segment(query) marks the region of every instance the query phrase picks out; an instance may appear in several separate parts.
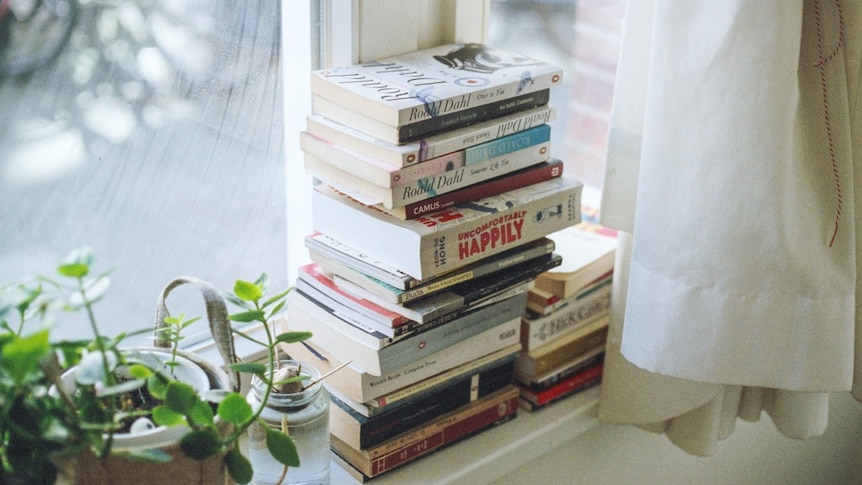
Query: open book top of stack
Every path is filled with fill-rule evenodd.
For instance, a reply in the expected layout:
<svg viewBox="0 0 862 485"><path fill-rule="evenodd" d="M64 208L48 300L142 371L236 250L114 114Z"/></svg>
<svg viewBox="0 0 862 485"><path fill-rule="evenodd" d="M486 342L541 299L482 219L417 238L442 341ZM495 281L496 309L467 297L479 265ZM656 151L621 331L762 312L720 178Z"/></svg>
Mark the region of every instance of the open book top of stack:
<svg viewBox="0 0 862 485"><path fill-rule="evenodd" d="M562 83L562 67L515 53L486 47L480 44L448 44L380 60L348 66L312 71L311 78L314 112L388 142L403 143L488 119L547 104L549 88ZM395 128L387 132L386 127Z"/></svg>

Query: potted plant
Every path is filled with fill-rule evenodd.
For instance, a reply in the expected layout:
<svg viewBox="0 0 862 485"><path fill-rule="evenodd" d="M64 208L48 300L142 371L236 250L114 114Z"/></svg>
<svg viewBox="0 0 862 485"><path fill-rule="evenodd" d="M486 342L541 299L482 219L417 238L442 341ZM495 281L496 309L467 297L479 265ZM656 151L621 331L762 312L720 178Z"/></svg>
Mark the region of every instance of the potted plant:
<svg viewBox="0 0 862 485"><path fill-rule="evenodd" d="M267 399L255 408L238 391L239 373L250 373L264 383L267 395L274 385L301 381L308 378L300 375L276 383L277 343L301 341L310 337L308 332L290 332L275 336L267 323L283 306L287 290L266 299L267 279L264 275L253 282L237 281L229 300L241 306L242 311L228 316L222 295L205 282L192 278L177 278L162 292L156 314L156 346L152 348L123 348L122 341L130 335L104 336L96 323L94 304L103 297L109 285L109 275L92 273L93 256L90 250L77 250L58 269L59 278L40 277L0 287L0 460L0 483L149 483L148 479L169 478L175 483L183 482L183 476L194 476L197 483L250 482L254 471L237 444L240 437L261 418ZM192 284L201 289L207 304L207 317L229 372L179 348L183 330L196 319L170 316L164 302L170 290L182 284ZM263 323L266 339L254 341L266 348L266 363L238 362L233 349L233 336L251 337L230 327L230 321ZM49 323L62 311L83 311L95 337L76 341L52 341ZM298 465L299 456L291 437L265 427L268 452L285 467ZM144 436L143 444L130 445L136 437ZM197 385L188 382L195 374ZM117 472L131 478L116 477Z"/></svg>

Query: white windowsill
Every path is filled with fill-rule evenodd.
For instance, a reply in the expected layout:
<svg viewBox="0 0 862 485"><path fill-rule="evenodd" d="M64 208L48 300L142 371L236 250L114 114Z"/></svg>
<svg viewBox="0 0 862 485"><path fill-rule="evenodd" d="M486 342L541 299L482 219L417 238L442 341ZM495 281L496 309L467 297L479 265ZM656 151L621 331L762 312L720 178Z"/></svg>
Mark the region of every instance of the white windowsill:
<svg viewBox="0 0 862 485"><path fill-rule="evenodd" d="M553 404L547 408L531 413L519 409L517 418L462 441L373 479L372 483L376 485L387 485L415 483L452 484L481 484L493 482L580 435L598 426L596 414L600 387L594 387L586 391ZM352 485L360 483L333 461L330 481L334 485Z"/></svg>

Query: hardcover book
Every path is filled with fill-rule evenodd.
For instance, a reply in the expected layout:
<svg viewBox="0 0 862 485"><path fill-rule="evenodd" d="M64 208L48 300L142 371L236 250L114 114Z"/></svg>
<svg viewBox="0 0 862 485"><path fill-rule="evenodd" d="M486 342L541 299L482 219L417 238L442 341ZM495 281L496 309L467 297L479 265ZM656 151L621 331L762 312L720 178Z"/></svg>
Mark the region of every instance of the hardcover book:
<svg viewBox="0 0 862 485"><path fill-rule="evenodd" d="M312 216L314 229L338 241L349 241L352 248L421 280L442 274L537 239L579 222L581 215L580 208L581 182L562 177L542 182L421 217L415 220L403 221L375 208L364 205L328 186L317 185L312 196Z"/></svg>
<svg viewBox="0 0 862 485"><path fill-rule="evenodd" d="M551 239L543 237L478 261L465 267L424 280L419 280L334 240L321 233L316 233L306 237L305 243L309 250L310 258L331 273L356 284L395 303L402 303L424 297L452 286L502 270L524 261L552 253L556 247Z"/></svg>
<svg viewBox="0 0 862 485"><path fill-rule="evenodd" d="M469 340L484 348L484 355L508 344L511 338L518 340L520 327L520 316L523 312L526 296L522 294L469 312L449 323L404 339L398 340L382 348L376 348L363 341L363 331L340 319L327 308L303 295L298 291L292 291L287 298L287 309L290 317L302 322L302 327L314 334L311 340L326 349L342 361L350 360L356 369L378 376L389 373L431 357L438 352L445 352L458 342Z"/></svg>
<svg viewBox="0 0 862 485"><path fill-rule="evenodd" d="M340 400L337 395L332 395L332 405L330 409L330 432L352 448L363 449L371 447L413 428L424 424L439 416L490 394L512 384L514 361L509 361L466 378L452 382L435 393L418 398L370 418L358 413L348 404Z"/></svg>
<svg viewBox="0 0 862 485"><path fill-rule="evenodd" d="M306 128L307 132L365 157L370 158L395 170L435 159L450 153L455 152L553 121L556 113L553 107L547 105L477 123L467 127L451 130L413 142L400 145L385 142L356 130L349 126L338 123L319 115L312 115L307 118Z"/></svg>
<svg viewBox="0 0 862 485"><path fill-rule="evenodd" d="M561 67L516 53L492 48L479 44L448 44L365 63L315 71L311 72L311 90L313 94L358 112L389 126L402 127L428 120L447 117L475 108L493 104L560 85L563 72ZM453 123L443 129L454 129L458 123Z"/></svg>
<svg viewBox="0 0 862 485"><path fill-rule="evenodd" d="M305 132L300 133L300 146L304 152L339 169L380 187L398 187L448 172L453 173L456 169L469 165L473 166L473 173L481 174L480 167L489 167L484 172L493 173L495 166L507 160L524 156L531 157L538 153L547 159L550 139L550 127L546 125L539 125L533 128L490 141L468 148L445 154L439 157L403 168L396 168L350 150L324 138Z"/></svg>
<svg viewBox="0 0 862 485"><path fill-rule="evenodd" d="M333 435L331 442L333 452L339 456L367 478L374 477L401 466L506 420L516 416L518 408L518 387L511 385L503 389L439 417L424 425L368 449L362 450L351 447Z"/></svg>
<svg viewBox="0 0 862 485"><path fill-rule="evenodd" d="M541 374L533 376L525 376L516 371L514 375L515 380L523 386L529 387L533 391L542 391L593 365L604 361L605 349L605 344L600 344L584 352Z"/></svg>

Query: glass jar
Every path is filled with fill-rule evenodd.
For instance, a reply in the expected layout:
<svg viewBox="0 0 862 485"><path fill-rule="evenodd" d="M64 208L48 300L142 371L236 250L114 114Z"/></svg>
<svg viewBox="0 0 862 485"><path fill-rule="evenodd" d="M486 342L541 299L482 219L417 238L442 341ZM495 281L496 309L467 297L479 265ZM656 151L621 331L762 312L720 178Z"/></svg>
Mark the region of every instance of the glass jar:
<svg viewBox="0 0 862 485"><path fill-rule="evenodd" d="M288 484L295 485L328 485L330 481L330 446L329 413L330 397L322 383L320 381L297 393L270 393L261 417L272 429L282 430L283 421L287 426L287 434L291 437L297 448L300 460L300 467L289 467L283 480L279 482L285 467L270 455L266 445L265 431L260 423L253 424L249 431L248 453L254 472L252 483L260 485ZM281 360L280 367L299 368L300 374L311 377L306 383L316 381L320 376L319 370L303 362L288 360ZM251 389L247 395L247 401L256 410L265 390L262 381L256 376L252 378Z"/></svg>

